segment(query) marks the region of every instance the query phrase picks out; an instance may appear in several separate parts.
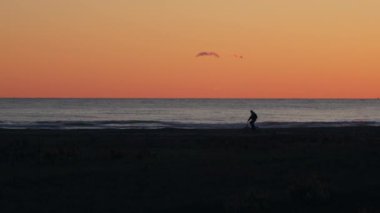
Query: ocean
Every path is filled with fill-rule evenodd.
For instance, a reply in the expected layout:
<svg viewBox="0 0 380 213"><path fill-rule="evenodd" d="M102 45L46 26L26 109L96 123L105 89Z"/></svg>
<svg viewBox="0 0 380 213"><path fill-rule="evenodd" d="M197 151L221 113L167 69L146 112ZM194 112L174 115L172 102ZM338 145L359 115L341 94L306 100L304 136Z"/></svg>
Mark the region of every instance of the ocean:
<svg viewBox="0 0 380 213"><path fill-rule="evenodd" d="M199 129L216 128L245 128L252 108L258 115L257 126L263 128L310 127L351 126L380 126L380 100L375 99L265 99L0 99L0 128L13 129L146 129L169 128Z"/></svg>

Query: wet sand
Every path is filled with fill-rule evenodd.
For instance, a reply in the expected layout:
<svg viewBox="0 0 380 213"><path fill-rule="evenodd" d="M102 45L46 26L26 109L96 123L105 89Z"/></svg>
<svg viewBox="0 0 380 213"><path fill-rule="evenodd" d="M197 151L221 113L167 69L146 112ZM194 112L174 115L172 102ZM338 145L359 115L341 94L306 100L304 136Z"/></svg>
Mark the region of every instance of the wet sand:
<svg viewBox="0 0 380 213"><path fill-rule="evenodd" d="M181 130L173 129L151 130L0 130L0 212L358 212L380 212L380 127L345 127L343 128L313 128L261 129L255 132L247 130Z"/></svg>

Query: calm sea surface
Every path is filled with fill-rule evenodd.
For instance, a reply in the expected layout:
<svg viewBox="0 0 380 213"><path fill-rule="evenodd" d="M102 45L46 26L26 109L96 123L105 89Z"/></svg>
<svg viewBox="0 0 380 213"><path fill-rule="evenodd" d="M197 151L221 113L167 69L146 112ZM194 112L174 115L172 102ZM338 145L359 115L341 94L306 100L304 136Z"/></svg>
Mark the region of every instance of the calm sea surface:
<svg viewBox="0 0 380 213"><path fill-rule="evenodd" d="M0 128L41 128L64 129L95 128L216 128L243 128L250 114L249 110L253 109L258 115L258 126L264 128L276 127L309 126L380 126L380 100L374 99L355 100L275 99L0 99Z"/></svg>

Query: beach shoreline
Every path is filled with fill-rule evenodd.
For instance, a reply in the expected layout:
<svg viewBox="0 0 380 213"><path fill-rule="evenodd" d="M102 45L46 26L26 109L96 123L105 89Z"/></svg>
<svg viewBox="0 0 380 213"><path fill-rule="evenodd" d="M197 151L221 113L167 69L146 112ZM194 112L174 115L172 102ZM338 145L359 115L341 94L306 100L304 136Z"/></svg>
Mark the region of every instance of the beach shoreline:
<svg viewBox="0 0 380 213"><path fill-rule="evenodd" d="M331 212L375 212L380 210L378 200L380 193L380 127L366 127L339 127L277 128L259 129L253 132L249 129L155 129L151 130L131 129L122 130L114 129L90 130L20 130L0 129L0 168L2 172L0 194L0 210L7 212L34 211L47 212L160 212L164 211L199 212L219 211L224 212Z"/></svg>

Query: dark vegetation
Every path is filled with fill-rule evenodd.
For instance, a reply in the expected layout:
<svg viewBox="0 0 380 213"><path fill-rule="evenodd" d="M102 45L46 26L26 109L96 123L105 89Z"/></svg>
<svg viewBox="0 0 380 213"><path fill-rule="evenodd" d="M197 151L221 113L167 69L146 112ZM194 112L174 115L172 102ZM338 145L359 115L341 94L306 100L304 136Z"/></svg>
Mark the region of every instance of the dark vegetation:
<svg viewBox="0 0 380 213"><path fill-rule="evenodd" d="M380 212L380 127L350 127L346 128L261 129L254 133L247 130L176 130L172 129L156 130L0 130L0 212L183 212L348 212L363 213Z"/></svg>

